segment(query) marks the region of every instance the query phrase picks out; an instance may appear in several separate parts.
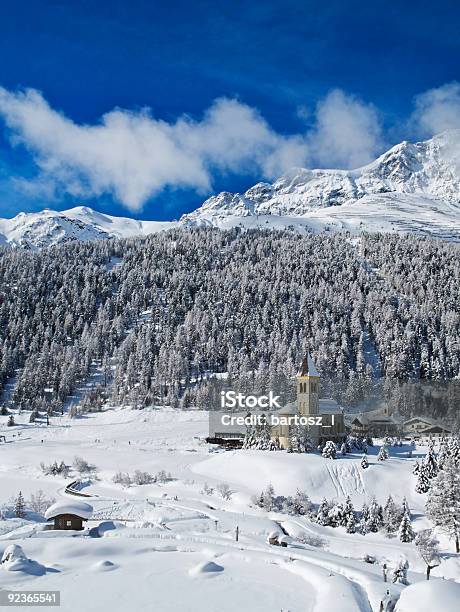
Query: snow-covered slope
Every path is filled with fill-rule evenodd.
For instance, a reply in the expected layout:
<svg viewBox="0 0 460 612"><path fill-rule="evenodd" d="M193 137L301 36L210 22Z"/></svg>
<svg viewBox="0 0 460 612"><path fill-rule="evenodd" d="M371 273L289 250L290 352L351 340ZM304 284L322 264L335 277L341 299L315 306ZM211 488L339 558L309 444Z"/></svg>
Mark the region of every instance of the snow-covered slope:
<svg viewBox="0 0 460 612"><path fill-rule="evenodd" d="M30 248L40 248L74 240L90 240L114 238L125 238L141 235L145 235L171 227L175 223L148 221L141 221L128 218L116 217L97 212L88 207L80 206L65 211L59 212L47 209L37 213L20 213L12 219L0 219L0 244L7 244Z"/></svg>
<svg viewBox="0 0 460 612"><path fill-rule="evenodd" d="M54 417L49 425L29 422L27 410L15 415L16 426L6 427L7 416L0 415L0 428L8 440L0 445L0 558L12 557L0 566L0 590L60 591L62 612L124 612L127 608L145 611L155 608L164 612L191 611L210 612L261 612L287 610L294 612L377 612L388 590L401 612L457 612L460 556L453 554L454 544L439 532L442 564L434 569L429 583L425 579L425 565L413 544L381 533L347 533L344 528L323 526L302 515L289 515L256 507L250 499L272 482L277 493L294 493L299 487L317 504L325 497L343 502L349 494L357 510L375 496L383 504L390 492L398 506L407 495L415 532L430 526L423 512L425 495L415 493L414 463L425 455L428 446L417 446L408 458L409 446L391 447L389 460L377 462L377 445L369 448L369 469L361 470L359 453L326 460L318 453L303 454L263 451L220 451L203 443L208 430L207 412L158 409L133 410L116 408L74 419ZM70 465L77 454L96 467L98 478L83 482L93 511L82 532L46 529L42 517L28 508L26 518L15 517L9 498L17 496L20 489L26 501L41 488L46 498L56 497L59 504L75 504L76 498L65 493L70 477L45 475L39 466L55 459ZM132 473L139 469L155 473L162 469L172 474L171 481L125 486L112 481L118 471ZM401 558L408 560L410 586L391 582L393 570ZM285 547L269 545L267 535L283 531L290 536ZM229 497L219 494L219 484L229 483ZM383 582L382 563L387 565L390 580ZM373 555L375 563L364 562L364 555Z"/></svg>
<svg viewBox="0 0 460 612"><path fill-rule="evenodd" d="M197 210L182 217L181 221L186 224L225 227L236 225L250 226L305 227L315 231L327 229L343 230L396 231L429 233L443 238L460 239L460 172L459 167L460 131L450 131L426 141L413 144L405 141L395 146L370 164L352 171L293 169L272 184L258 183L243 194L221 193L210 198Z"/></svg>

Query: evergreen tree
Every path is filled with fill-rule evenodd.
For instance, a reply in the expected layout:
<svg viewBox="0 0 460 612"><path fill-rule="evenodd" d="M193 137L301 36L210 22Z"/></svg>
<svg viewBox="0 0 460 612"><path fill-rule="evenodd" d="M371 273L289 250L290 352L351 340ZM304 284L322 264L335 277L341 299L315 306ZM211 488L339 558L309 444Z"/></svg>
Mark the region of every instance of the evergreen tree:
<svg viewBox="0 0 460 612"><path fill-rule="evenodd" d="M25 516L25 502L21 491L19 491L18 495L15 500L15 516L19 518L24 518Z"/></svg>
<svg viewBox="0 0 460 612"><path fill-rule="evenodd" d="M443 468L431 482L431 486L426 505L426 513L428 518L432 521L434 525L446 532L449 537L455 541L456 553L460 552L460 474L453 458L449 458L445 463Z"/></svg>
<svg viewBox="0 0 460 612"><path fill-rule="evenodd" d="M344 518L344 506L339 502L334 504L330 505L328 516L330 526L337 527L343 524Z"/></svg>
<svg viewBox="0 0 460 612"><path fill-rule="evenodd" d="M346 532L352 534L356 532L356 520L354 514L350 514L347 519L346 528Z"/></svg>
<svg viewBox="0 0 460 612"><path fill-rule="evenodd" d="M336 453L337 451L335 443L331 441L327 441L322 451L322 455L324 458L335 459L336 459Z"/></svg>
<svg viewBox="0 0 460 612"><path fill-rule="evenodd" d="M308 496L297 489L296 494L293 499L293 513L297 515L306 515L310 511L311 507L311 502Z"/></svg>
<svg viewBox="0 0 460 612"><path fill-rule="evenodd" d="M415 487L416 492L422 494L428 492L430 488L431 484L430 480L427 475L425 465L421 464L417 480L416 489Z"/></svg>
<svg viewBox="0 0 460 612"><path fill-rule="evenodd" d="M262 494L261 497L261 506L264 510L269 511L273 510L275 494L275 492L272 484L270 483Z"/></svg>
<svg viewBox="0 0 460 612"><path fill-rule="evenodd" d="M406 514L411 518L411 511L406 497L404 496L402 501L401 510L401 519L403 515Z"/></svg>
<svg viewBox="0 0 460 612"><path fill-rule="evenodd" d="M377 458L378 461L385 461L387 458L388 460L389 455L386 447L384 445L380 447L380 449Z"/></svg>
<svg viewBox="0 0 460 612"><path fill-rule="evenodd" d="M367 469L369 467L369 463L367 457L367 455L363 455L361 462L361 465L362 469Z"/></svg>
<svg viewBox="0 0 460 612"><path fill-rule="evenodd" d="M398 510L394 501L390 493L387 500L383 510L383 515L384 525L385 529L388 534L395 533L398 529L401 519Z"/></svg>
<svg viewBox="0 0 460 612"><path fill-rule="evenodd" d="M352 516L354 520L354 514L355 514L353 505L350 496L347 496L344 507L343 512L343 516L341 524L343 526L347 526L350 516Z"/></svg>
<svg viewBox="0 0 460 612"><path fill-rule="evenodd" d="M7 422L7 426L10 427L15 425L14 415L13 417L12 413L8 418Z"/></svg>
<svg viewBox="0 0 460 612"><path fill-rule="evenodd" d="M406 512L403 517L399 526L398 533L399 538L401 542L407 543L413 541L415 537L415 534L412 528L410 518Z"/></svg>
<svg viewBox="0 0 460 612"><path fill-rule="evenodd" d="M399 583L404 585L408 585L407 576L407 572L409 568L408 560L401 559L394 568L393 573L393 583Z"/></svg>
<svg viewBox="0 0 460 612"><path fill-rule="evenodd" d="M323 526L329 526L330 522L329 514L330 506L327 500L324 497L321 503L318 508L316 515L316 522Z"/></svg>
<svg viewBox="0 0 460 612"><path fill-rule="evenodd" d="M374 497L371 503L368 508L366 523L367 530L370 532L377 532L383 524L383 511L381 506L377 502Z"/></svg>
<svg viewBox="0 0 460 612"><path fill-rule="evenodd" d="M434 451L432 447L430 447L427 454L426 454L422 465L424 469L426 476L430 479L435 477L438 471L438 466Z"/></svg>

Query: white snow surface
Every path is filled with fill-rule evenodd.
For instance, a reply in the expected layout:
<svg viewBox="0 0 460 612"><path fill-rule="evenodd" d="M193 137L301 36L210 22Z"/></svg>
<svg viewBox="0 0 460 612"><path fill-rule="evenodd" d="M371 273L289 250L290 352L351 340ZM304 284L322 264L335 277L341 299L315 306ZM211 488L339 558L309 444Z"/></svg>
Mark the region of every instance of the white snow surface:
<svg viewBox="0 0 460 612"><path fill-rule="evenodd" d="M410 586L403 591L396 607L395 612L431 612L439 610L443 612L458 612L460 605L460 585L452 581L429 581L418 583Z"/></svg>
<svg viewBox="0 0 460 612"><path fill-rule="evenodd" d="M370 449L368 470L359 469L360 454L331 460L316 454L301 455L263 451L219 451L204 442L208 425L208 414L196 411L184 412L165 409L135 410L116 408L75 419L54 417L49 425L29 424L27 411L15 417L17 425L6 428L6 417L0 417L0 431L8 440L0 445L0 507L8 507L8 500L21 490L27 501L39 488L65 505L82 501L64 492L67 485L77 477L72 471L68 479L43 475L39 462L63 461L70 466L76 454L97 467L97 479L82 484L93 512L83 532L44 530L44 520L31 513L24 519L13 518L7 511L0 523L0 557L11 543L21 546L27 560L20 562L16 572L0 565L0 589L60 590L62 612L146 610L205 612L280 612L330 612L332 603L343 612L377 612L388 588L395 599L406 589L403 585L383 582L381 563L386 562L392 569L402 556L408 560L410 585L425 584L425 568L413 545L379 534L347 534L343 528L322 527L303 517L270 512L255 507L250 498L272 483L277 494L294 494L297 488L306 491L315 504L324 497L343 501L348 493L357 509L374 496L383 504L390 491L398 504L406 495L411 507L415 532L430 525L423 514L424 495L415 494L414 462L426 453L426 447L418 445L411 458L407 457L409 447L390 447L390 459L381 463L376 460L378 446ZM439 610L445 610L443 586L460 579L460 561L446 537L440 534L443 558L442 565L434 569L427 589L435 589ZM133 474L135 470L172 473L170 482L126 487L112 483L113 475L120 471ZM270 545L266 540L271 531L279 534L288 547ZM228 483L232 495L225 500L215 488L222 482ZM364 563L364 554L374 555L376 564ZM448 603L450 590L444 591ZM207 482L209 495L203 491Z"/></svg>

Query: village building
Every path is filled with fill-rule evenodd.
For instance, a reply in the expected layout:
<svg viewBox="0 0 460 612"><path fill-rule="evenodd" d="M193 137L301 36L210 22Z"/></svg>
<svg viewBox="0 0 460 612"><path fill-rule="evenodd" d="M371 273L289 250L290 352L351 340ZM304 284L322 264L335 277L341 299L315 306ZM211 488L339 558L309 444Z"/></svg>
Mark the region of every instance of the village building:
<svg viewBox="0 0 460 612"><path fill-rule="evenodd" d="M45 515L45 519L55 521L49 528L56 530L75 530L79 531L84 529L83 522L87 520L91 517L93 510L92 506L88 503L77 500L64 500L55 503L46 510Z"/></svg>
<svg viewBox="0 0 460 612"><path fill-rule="evenodd" d="M452 430L438 421L435 420L428 417L419 417L417 416L405 421L403 425L405 435L411 435L414 437L440 437L452 434Z"/></svg>
<svg viewBox="0 0 460 612"><path fill-rule="evenodd" d="M396 436L401 435L403 428L403 424L402 419L389 413L388 406L350 416L349 420L351 427L351 431L352 435L365 437L368 436L380 437L387 436Z"/></svg>
<svg viewBox="0 0 460 612"><path fill-rule="evenodd" d="M288 417L287 421L293 421L291 417L300 416L309 418L316 423L307 426L314 446L321 445L330 440L339 443L345 439L346 435L344 416L344 411L335 400L319 398L320 390L320 375L309 353L303 359L296 377L297 396L296 401L286 405L275 413L281 417ZM272 426L271 435L273 440L279 442L281 448L288 449L290 445L290 437L291 425L286 424Z"/></svg>

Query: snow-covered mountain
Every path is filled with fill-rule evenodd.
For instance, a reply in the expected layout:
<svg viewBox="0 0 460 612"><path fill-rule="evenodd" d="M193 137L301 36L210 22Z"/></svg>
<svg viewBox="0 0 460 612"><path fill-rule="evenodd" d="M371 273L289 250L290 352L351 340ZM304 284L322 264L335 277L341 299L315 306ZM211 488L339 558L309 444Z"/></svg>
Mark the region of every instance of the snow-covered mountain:
<svg viewBox="0 0 460 612"><path fill-rule="evenodd" d="M429 140L412 144L405 141L393 147L372 163L354 170L305 169L295 168L273 183L258 183L243 194L223 192L206 200L202 206L195 211L182 217L180 222L193 225L211 225L219 227L242 226L306 227L314 231L329 229L345 230L396 231L426 233L445 238L460 240L460 131L455 130L441 134Z"/></svg>
<svg viewBox="0 0 460 612"><path fill-rule="evenodd" d="M145 235L171 227L175 223L148 221L141 221L129 218L115 217L97 212L88 207L81 206L60 212L47 209L36 213L20 213L12 219L0 219L0 244L6 244L34 249L75 240L90 240L138 236Z"/></svg>
<svg viewBox="0 0 460 612"><path fill-rule="evenodd" d="M354 170L314 169L295 168L273 183L257 183L243 194L223 192L209 198L197 210L181 217L179 225L206 225L224 228L236 226L274 228L293 227L302 231L349 231L353 233L362 231L407 232L430 235L450 240L460 241L460 130L454 130L415 144L405 141L393 147L372 163ZM47 209L37 213L21 213L12 219L0 219L0 243L31 248L40 248L68 241L140 236L176 226L177 222L142 221L103 214L86 207L79 206L66 211L58 212Z"/></svg>

